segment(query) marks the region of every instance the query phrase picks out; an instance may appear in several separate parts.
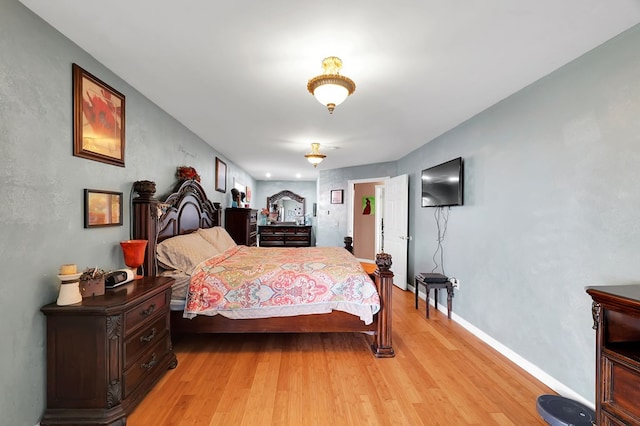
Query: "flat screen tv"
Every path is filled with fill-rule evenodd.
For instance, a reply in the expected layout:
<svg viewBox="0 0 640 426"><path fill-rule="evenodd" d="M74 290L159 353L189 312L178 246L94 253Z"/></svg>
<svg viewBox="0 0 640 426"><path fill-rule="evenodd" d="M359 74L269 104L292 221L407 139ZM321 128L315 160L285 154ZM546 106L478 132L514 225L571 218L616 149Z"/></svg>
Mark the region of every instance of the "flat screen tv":
<svg viewBox="0 0 640 426"><path fill-rule="evenodd" d="M463 205L463 162L461 157L460 157L441 164L422 170L421 177L422 184L421 203L421 207L434 207Z"/></svg>

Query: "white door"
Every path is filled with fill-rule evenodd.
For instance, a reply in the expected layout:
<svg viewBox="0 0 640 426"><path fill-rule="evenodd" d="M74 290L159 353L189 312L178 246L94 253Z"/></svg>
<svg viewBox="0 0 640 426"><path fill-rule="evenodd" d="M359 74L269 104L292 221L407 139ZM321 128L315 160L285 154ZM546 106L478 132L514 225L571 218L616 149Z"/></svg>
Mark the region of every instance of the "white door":
<svg viewBox="0 0 640 426"><path fill-rule="evenodd" d="M383 229L384 211L384 185L375 185L375 201L376 199L375 208L375 249L374 253L380 253L384 251Z"/></svg>
<svg viewBox="0 0 640 426"><path fill-rule="evenodd" d="M404 174L390 179L385 182L384 201L384 251L392 256L392 263L391 270L394 274L394 284L403 290L407 290L407 276L408 242L411 236L408 236L408 175Z"/></svg>

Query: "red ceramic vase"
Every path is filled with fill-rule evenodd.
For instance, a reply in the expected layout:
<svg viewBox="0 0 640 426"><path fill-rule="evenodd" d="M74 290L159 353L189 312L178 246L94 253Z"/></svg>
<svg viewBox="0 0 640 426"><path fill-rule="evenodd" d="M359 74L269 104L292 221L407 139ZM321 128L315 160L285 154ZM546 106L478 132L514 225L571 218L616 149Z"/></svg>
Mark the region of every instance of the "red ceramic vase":
<svg viewBox="0 0 640 426"><path fill-rule="evenodd" d="M136 278L138 278L137 274L137 270L144 262L145 252L148 240L128 240L120 242L124 257L124 261L127 266L131 268L136 270Z"/></svg>

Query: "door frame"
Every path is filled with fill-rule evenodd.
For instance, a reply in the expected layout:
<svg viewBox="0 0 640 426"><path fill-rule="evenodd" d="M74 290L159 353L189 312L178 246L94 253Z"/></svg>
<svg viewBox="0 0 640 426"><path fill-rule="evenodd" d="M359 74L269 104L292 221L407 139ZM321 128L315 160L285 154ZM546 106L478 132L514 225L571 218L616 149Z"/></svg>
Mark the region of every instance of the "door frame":
<svg viewBox="0 0 640 426"><path fill-rule="evenodd" d="M348 180L347 185L347 211L348 215L347 222L347 236L354 238L353 237L354 219L355 193L355 184L379 182L386 183L386 181L390 179L389 175L384 177L370 178L362 179ZM375 226L375 241L378 241L382 237L381 221L376 217ZM361 261L365 261L374 262L376 259L357 259Z"/></svg>

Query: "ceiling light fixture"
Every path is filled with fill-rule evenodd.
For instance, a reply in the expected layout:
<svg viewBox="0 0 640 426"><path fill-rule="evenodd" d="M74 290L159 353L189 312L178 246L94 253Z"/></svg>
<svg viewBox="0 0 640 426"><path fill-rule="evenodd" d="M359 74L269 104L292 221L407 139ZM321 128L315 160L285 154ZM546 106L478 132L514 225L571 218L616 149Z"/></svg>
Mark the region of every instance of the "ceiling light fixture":
<svg viewBox="0 0 640 426"><path fill-rule="evenodd" d="M305 154L305 158L315 167L321 162L322 162L326 155L322 154L319 152L319 148L320 144L318 143L311 143L312 150L311 153L309 153Z"/></svg>
<svg viewBox="0 0 640 426"><path fill-rule="evenodd" d="M356 86L352 79L339 74L342 67L342 59L332 56L324 59L322 62L323 73L309 80L307 86L308 91L322 104L328 108L330 114L332 114L336 106L340 104L350 95L355 91Z"/></svg>

